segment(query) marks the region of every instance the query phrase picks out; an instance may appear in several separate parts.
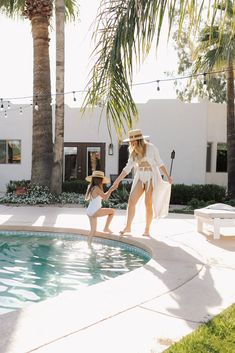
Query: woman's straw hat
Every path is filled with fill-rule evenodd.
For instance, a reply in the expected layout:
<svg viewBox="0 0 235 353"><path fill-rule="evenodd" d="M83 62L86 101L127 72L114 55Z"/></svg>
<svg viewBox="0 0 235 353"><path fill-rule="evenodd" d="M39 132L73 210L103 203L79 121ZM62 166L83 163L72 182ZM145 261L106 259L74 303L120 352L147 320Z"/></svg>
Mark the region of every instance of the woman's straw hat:
<svg viewBox="0 0 235 353"><path fill-rule="evenodd" d="M102 178L103 179L102 183L105 184L109 183L110 181L110 179L105 176L103 171L100 171L96 170L91 173L93 174L86 177L86 181L91 182L92 178L94 177L98 178Z"/></svg>
<svg viewBox="0 0 235 353"><path fill-rule="evenodd" d="M123 142L129 142L143 139L148 138L150 137L148 136L144 136L142 135L142 131L139 129L133 129L135 130L130 130L128 133L128 138L123 140Z"/></svg>

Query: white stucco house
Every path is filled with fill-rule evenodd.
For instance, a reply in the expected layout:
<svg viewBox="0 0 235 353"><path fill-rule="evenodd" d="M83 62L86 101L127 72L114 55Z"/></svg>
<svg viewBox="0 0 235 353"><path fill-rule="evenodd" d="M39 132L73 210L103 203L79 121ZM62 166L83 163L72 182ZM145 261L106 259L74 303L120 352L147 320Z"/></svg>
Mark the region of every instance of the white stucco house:
<svg viewBox="0 0 235 353"><path fill-rule="evenodd" d="M139 119L132 128L142 128L143 135L148 135L151 142L158 146L161 157L168 169L171 170L171 152L175 150L175 157L172 167L172 175L175 183L194 184L202 184L211 183L226 186L227 182L226 163L226 105L211 103L205 100L198 103L185 104L177 100L167 100L151 100L144 104L137 104ZM125 164L128 156L127 145L120 145L113 130L111 142L107 129L105 117L99 120L101 108L97 107L93 112L87 111L83 116L79 108L72 108L66 105L65 113L64 160L64 180L83 179L95 168L104 170L107 175L118 174ZM7 116L1 111L0 116L0 192L5 192L7 183L12 180L30 179L31 173L32 119L32 108L24 109L24 106L14 105L7 112ZM22 106L23 114L19 114Z"/></svg>

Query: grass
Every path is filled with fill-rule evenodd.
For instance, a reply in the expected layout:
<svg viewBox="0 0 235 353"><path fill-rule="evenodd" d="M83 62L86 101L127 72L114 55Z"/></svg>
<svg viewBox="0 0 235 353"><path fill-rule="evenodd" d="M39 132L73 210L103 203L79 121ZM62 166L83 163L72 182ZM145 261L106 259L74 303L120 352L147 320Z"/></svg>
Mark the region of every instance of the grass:
<svg viewBox="0 0 235 353"><path fill-rule="evenodd" d="M186 336L181 340L170 347L163 353L231 353L235 352L235 304L234 304L220 314L214 317L213 319L202 325L191 334Z"/></svg>

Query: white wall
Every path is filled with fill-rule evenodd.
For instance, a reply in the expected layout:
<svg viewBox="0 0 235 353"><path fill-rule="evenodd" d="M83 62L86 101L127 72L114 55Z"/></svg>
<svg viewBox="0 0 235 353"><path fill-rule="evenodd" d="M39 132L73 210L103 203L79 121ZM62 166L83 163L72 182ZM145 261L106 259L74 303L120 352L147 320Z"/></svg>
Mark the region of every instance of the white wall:
<svg viewBox="0 0 235 353"><path fill-rule="evenodd" d="M31 179L31 166L32 132L32 120L31 118L32 108L27 106L27 108L23 109L23 115L19 115L19 106L14 105L7 113L7 118L3 117L5 113L1 113L0 124L0 140L15 140L13 139L21 140L21 147L22 151L21 160L21 164L0 164L0 192L5 191L7 185L10 180L27 179Z"/></svg>
<svg viewBox="0 0 235 353"><path fill-rule="evenodd" d="M211 183L221 185L227 187L227 173L220 172L216 172L217 143L226 143L227 139L226 110L226 105L222 104L210 103L208 106L208 116L207 137L207 141L212 143L211 171L210 173L206 173L206 183L210 184Z"/></svg>
<svg viewBox="0 0 235 353"><path fill-rule="evenodd" d="M186 104L176 100L150 100L147 104L139 105L138 108L140 116L140 123L139 125L142 129L144 134L149 134L151 142L158 146L161 157L169 170L171 159L170 160L171 151L175 149L176 155L173 163L172 174L175 183L183 183L187 184L198 183L205 183L206 147L206 131L207 121L206 108L204 103L196 104Z"/></svg>
<svg viewBox="0 0 235 353"><path fill-rule="evenodd" d="M71 108L66 105L65 112L65 129L64 142L93 142L106 143L106 159L105 163L107 175L112 174L116 174L118 171L118 142L114 131L112 131L113 142L114 148L114 155L108 155L108 145L110 144L111 140L109 136L105 118L104 115L100 121L101 108L98 108L93 111L92 110L88 111L83 115L79 108Z"/></svg>
<svg viewBox="0 0 235 353"><path fill-rule="evenodd" d="M225 105L209 103L206 100L199 103L186 104L176 100L151 100L144 104L137 104L139 115L139 121L134 124L133 128L141 128L144 135L150 135L150 141L156 145L159 149L161 157L169 171L171 160L170 156L173 149L176 153L173 165L172 174L175 183L179 183L192 184L217 183L222 185L226 184L226 173L216 173L214 168L212 173L206 173L206 156L207 142L213 142L214 147L219 142L226 142L226 110ZM118 174L118 143L114 130L112 133L114 148L114 155L109 157L107 149L108 145L111 141L109 136L105 118L99 120L101 108L97 108L94 112L88 111L83 116L79 108L72 108L65 106L65 142L106 142L106 174ZM20 139L22 142L22 163L19 165L0 165L0 191L5 191L5 186L9 180L26 179L30 179L31 171L31 155L32 133L31 109L23 109L23 115L19 116L19 110L14 111L12 106L12 112L9 111L8 118L0 118L0 139ZM215 163L216 156L213 154L213 163Z"/></svg>

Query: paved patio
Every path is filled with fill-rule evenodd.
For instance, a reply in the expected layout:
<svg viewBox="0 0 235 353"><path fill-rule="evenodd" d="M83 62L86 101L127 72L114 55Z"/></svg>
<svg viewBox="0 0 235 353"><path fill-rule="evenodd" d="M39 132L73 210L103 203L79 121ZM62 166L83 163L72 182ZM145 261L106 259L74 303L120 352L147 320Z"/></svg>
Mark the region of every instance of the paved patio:
<svg viewBox="0 0 235 353"><path fill-rule="evenodd" d="M35 304L30 305L23 309L0 315L0 353L24 353L28 352L45 353L95 353L155 353L162 352L170 345L191 332L199 325L220 312L235 302L235 288L234 284L235 270L235 229L226 229L226 237L223 228L221 240L213 240L210 229L205 236L196 232L196 222L193 216L174 214L170 214L167 218L152 222L152 238L143 238L144 223L133 224L133 233L131 237L121 237L122 241L138 245L150 251L153 258L143 267L114 279L75 292L62 294L57 297ZM68 207L22 207L0 206L0 229L11 229L68 231L81 234L88 234L89 224L84 208ZM123 227L125 220L125 211L117 211L111 227L116 234ZM104 219L99 219L98 228L102 229ZM120 240L119 235L111 235L112 239ZM106 237L102 232L98 235Z"/></svg>

